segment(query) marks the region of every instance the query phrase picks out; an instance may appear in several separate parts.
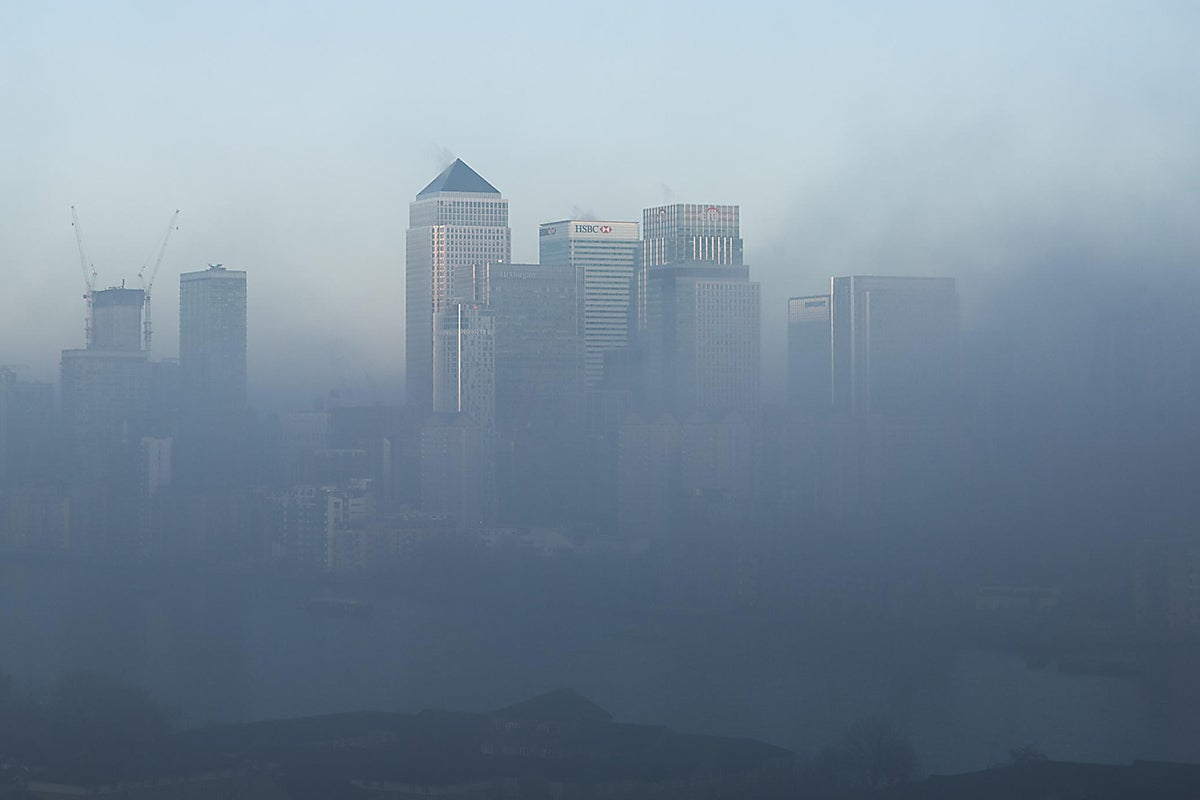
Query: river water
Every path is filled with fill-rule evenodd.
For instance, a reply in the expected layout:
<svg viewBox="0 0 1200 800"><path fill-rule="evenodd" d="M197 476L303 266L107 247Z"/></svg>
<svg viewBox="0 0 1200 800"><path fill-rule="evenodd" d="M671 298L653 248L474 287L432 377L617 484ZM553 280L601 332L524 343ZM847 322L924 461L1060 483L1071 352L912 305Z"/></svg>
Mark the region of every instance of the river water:
<svg viewBox="0 0 1200 800"><path fill-rule="evenodd" d="M846 726L867 716L886 714L907 732L927 772L973 771L1004 760L1009 748L1031 743L1055 759L1115 762L1144 758L1200 761L1191 669L1174 678L1067 675L1052 666L1034 670L1017 654L924 645L872 631L832 631L775 621L578 609L553 602L505 604L415 597L399 587L377 587L369 593L374 612L365 618L316 614L304 606L317 589L295 581L238 576L187 575L152 578L65 563L0 561L0 667L26 685L46 684L65 669L98 668L125 676L177 711L184 726L352 710L495 709L550 689L572 687L625 721L664 724L681 731L755 737L810 755L835 739Z"/></svg>

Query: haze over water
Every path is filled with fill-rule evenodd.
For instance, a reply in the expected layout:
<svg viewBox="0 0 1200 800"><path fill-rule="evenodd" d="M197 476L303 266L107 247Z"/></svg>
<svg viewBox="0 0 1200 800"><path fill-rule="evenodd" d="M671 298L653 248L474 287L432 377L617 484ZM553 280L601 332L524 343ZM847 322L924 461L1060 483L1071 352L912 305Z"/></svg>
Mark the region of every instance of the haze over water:
<svg viewBox="0 0 1200 800"><path fill-rule="evenodd" d="M899 720L929 772L963 772L1003 761L1011 747L1032 743L1059 760L1124 762L1137 758L1186 759L1194 755L1179 733L1182 722L1140 678L1062 674L1055 666L1031 668L1020 654L939 646L852 628L840 632L776 616L756 621L666 611L650 614L518 602L491 604L415 597L399 589L369 593L377 608L369 619L324 616L305 610L312 588L295 582L204 576L159 580L32 564L6 565L0 602L22 613L0 621L8 657L5 668L35 680L77 667L100 668L135 679L180 713L185 726L367 709L491 710L555 687L574 687L624 721L669 725L681 731L762 738L810 755L837 738L847 724L883 712Z"/></svg>

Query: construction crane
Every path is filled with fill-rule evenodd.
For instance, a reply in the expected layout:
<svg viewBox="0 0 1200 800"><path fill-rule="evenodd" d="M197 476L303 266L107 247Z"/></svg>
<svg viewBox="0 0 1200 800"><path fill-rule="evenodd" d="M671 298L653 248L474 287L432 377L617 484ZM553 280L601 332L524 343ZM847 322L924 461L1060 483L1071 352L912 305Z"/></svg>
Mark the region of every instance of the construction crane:
<svg viewBox="0 0 1200 800"><path fill-rule="evenodd" d="M164 256L172 231L177 230L176 221L180 212L177 208L171 217L166 230L158 246L138 272L138 277L142 284L145 310L143 325L144 348L148 353L151 344L152 332L150 300L152 286ZM96 291L95 287L97 275L78 218L76 207L71 205L71 214L84 275L86 292L83 296L87 303L87 313L85 327L85 342L87 347L91 347L93 335L93 309ZM124 288L124 279L120 285Z"/></svg>
<svg viewBox="0 0 1200 800"><path fill-rule="evenodd" d="M90 347L92 335L93 304L95 291L96 272L89 256L86 244L78 218L75 206L71 205L72 225L75 231L85 282L86 291L84 298L87 304L87 311L85 323L85 345Z"/></svg>
<svg viewBox="0 0 1200 800"><path fill-rule="evenodd" d="M154 281L165 254L166 248L172 233L178 229L176 222L180 212L177 208L171 217L155 256L147 279L146 271L150 264L149 258L139 271L138 276L144 291L144 349L148 354L151 349L152 331L151 310L151 294Z"/></svg>

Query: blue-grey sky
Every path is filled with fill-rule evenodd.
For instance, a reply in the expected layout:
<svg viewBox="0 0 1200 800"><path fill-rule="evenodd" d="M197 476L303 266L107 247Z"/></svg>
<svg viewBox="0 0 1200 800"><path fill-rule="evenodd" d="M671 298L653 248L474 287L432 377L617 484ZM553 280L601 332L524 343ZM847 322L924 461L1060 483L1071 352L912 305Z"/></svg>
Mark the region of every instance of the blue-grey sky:
<svg viewBox="0 0 1200 800"><path fill-rule="evenodd" d="M1148 271L1195 269L1200 253L1200 53L1200 5L1189 2L973 2L723 3L36 2L0 4L0 224L0 359L32 378L55 379L59 349L82 345L83 285L68 208L77 205L101 284L135 278L176 207L184 211L155 286L156 353L177 353L177 275L213 261L249 271L252 390L262 402L301 403L335 385L393 387L402 369L404 241L409 200L453 156L462 157L509 198L516 260L535 261L538 222L581 213L636 221L643 207L666 201L740 203L747 259L764 287L764 341L768 367L782 366L785 297L822 290L832 273L949 274L959 278L967 327L982 318L990 296L1068 253L1118 284ZM768 397L784 382L771 375Z"/></svg>

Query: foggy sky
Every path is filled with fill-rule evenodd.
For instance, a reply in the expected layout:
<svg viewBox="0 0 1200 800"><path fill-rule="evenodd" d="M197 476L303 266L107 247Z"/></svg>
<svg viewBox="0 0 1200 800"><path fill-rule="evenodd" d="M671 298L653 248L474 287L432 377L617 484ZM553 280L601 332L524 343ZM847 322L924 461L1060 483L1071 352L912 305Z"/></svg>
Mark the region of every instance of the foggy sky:
<svg viewBox="0 0 1200 800"><path fill-rule="evenodd" d="M7 280L0 298L0 360L30 379L56 380L59 350L83 345L83 284L68 207L77 205L102 286L136 278L176 207L184 211L155 286L155 352L160 358L177 355L178 274L216 261L249 272L251 399L298 405L338 384L391 399L402 375L404 242L409 202L452 156L462 157L509 198L515 260L537 261L537 224L585 209L602 218L639 220L642 207L665 202L740 203L747 264L763 286L765 398L781 392L786 296L825 290L831 273L938 274L958 277L966 328L1005 324L999 301L1090 282L1112 293L1184 277L1200 255L1200 165L1198 159L1200 56L1194 52L1200 9L1188 2L861 3L783 8L774 3L463 4L452 14L441 4L346 3L11 3L0 8L0 263Z"/></svg>

